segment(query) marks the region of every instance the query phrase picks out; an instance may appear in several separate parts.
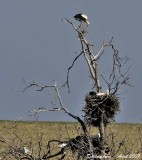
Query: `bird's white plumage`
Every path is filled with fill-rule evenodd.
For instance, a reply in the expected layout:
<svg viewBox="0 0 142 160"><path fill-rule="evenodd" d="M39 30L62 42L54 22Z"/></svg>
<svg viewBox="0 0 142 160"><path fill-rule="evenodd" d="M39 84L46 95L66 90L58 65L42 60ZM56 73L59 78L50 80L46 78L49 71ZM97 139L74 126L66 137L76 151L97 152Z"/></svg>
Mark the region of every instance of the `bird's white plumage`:
<svg viewBox="0 0 142 160"><path fill-rule="evenodd" d="M58 146L59 148L63 148L68 145L67 144L67 143L63 143Z"/></svg>
<svg viewBox="0 0 142 160"><path fill-rule="evenodd" d="M98 93L95 95L100 96L104 96L106 94L104 93Z"/></svg>
<svg viewBox="0 0 142 160"><path fill-rule="evenodd" d="M110 94L108 89L107 91L106 89L106 95L108 96Z"/></svg>
<svg viewBox="0 0 142 160"><path fill-rule="evenodd" d="M94 138L96 138L100 139L100 133L99 133L95 135Z"/></svg>
<svg viewBox="0 0 142 160"><path fill-rule="evenodd" d="M25 154L29 154L30 156L31 153L32 152L25 147L23 147L24 153Z"/></svg>
<svg viewBox="0 0 142 160"><path fill-rule="evenodd" d="M107 89L105 93L100 93L102 92L95 94L98 96L103 96L107 95L108 97L109 93L109 89L108 91Z"/></svg>
<svg viewBox="0 0 142 160"><path fill-rule="evenodd" d="M77 13L74 17L75 19L81 22L83 22L87 24L88 26L90 23L88 20L88 16L86 14L80 13L78 15Z"/></svg>
<svg viewBox="0 0 142 160"><path fill-rule="evenodd" d="M88 20L88 16L84 14L81 14L82 18L84 19L86 24L89 25L90 23Z"/></svg>
<svg viewBox="0 0 142 160"><path fill-rule="evenodd" d="M88 19L87 15L83 14L81 14L82 17L87 20Z"/></svg>

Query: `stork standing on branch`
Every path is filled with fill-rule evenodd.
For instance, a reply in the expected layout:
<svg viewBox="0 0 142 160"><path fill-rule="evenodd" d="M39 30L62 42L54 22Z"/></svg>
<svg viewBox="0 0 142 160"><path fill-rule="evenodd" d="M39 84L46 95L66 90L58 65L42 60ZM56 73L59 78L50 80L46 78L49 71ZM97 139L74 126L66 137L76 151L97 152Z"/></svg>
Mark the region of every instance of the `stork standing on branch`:
<svg viewBox="0 0 142 160"><path fill-rule="evenodd" d="M86 24L87 26L91 23L88 21L88 16L82 13L78 13L80 14L76 14L74 17L74 18L82 23L82 22Z"/></svg>

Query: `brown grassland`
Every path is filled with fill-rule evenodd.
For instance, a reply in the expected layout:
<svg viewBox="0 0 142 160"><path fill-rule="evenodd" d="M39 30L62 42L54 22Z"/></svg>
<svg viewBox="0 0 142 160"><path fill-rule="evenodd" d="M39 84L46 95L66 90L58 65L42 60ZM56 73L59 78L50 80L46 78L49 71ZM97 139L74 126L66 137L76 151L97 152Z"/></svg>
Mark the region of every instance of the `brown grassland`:
<svg viewBox="0 0 142 160"><path fill-rule="evenodd" d="M1 154L4 150L4 149L8 147L8 145L19 146L27 146L27 148L32 149L30 148L34 149L32 150L35 155L38 154L39 148L39 144L43 146L43 150L40 151L42 152L46 151L46 147L48 142L52 139L65 140L69 140L67 139L72 138L80 134L81 134L81 129L78 123L68 122L27 122L5 121L0 121L0 136L1 140L3 138L7 140L8 144L6 144L1 141L0 144L0 152ZM140 124L118 123L113 123L109 125L108 126L106 132L107 137L108 141L107 141L116 151L120 143L124 140L124 144L120 149L116 156L117 157L124 154L128 155L132 154L136 154L140 153L141 154L139 158L134 158L137 159L141 159L142 157L142 125ZM59 150L58 145L56 142L52 147L53 153L54 153ZM76 160L75 155L71 155L71 153L68 153L69 156L64 159L69 160ZM94 127L90 129L90 133L94 135L94 134L98 133L98 129ZM117 159L126 159L121 157ZM58 158L53 158L53 160L55 159L56 160Z"/></svg>

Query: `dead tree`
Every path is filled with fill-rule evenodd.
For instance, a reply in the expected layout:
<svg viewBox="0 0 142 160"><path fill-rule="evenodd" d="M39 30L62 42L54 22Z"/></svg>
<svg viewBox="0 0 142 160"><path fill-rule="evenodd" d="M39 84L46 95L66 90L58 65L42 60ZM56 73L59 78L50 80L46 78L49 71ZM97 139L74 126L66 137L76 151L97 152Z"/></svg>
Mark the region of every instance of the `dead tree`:
<svg viewBox="0 0 142 160"><path fill-rule="evenodd" d="M105 127L113 120L114 120L116 114L120 109L120 105L119 100L117 96L117 94L119 90L123 85L126 86L132 86L129 82L129 68L124 72L123 73L123 68L126 63L129 59L127 57L121 58L118 51L113 44L113 36L110 41L107 41L107 37L105 35L105 38L101 47L97 54L93 54L93 44L89 43L86 37L87 31L86 32L86 28L87 27L82 24L80 26L76 27L70 20L66 19L65 18L65 22L71 25L77 34L77 38L79 39L81 47L81 49L80 53L76 56L71 65L68 69L67 75L67 79L64 85L63 86L67 85L69 93L70 92L69 77L70 72L72 68L73 68L75 63L79 58L80 56L84 56L85 61L86 60L90 74L90 76L93 82L94 86L93 85L94 90L90 92L86 95L85 102L86 100L86 106L82 109L85 114L84 119L87 124L90 125L94 126L99 128L100 134L100 141L99 148L101 152L100 156L101 155L105 154L105 143L106 145L105 136ZM101 57L105 54L105 50L106 48L110 48L111 49L112 61L109 63L112 63L112 69L110 73L108 73L108 79L104 77L105 76L99 73L99 68L98 64L100 60L101 62ZM107 89L105 93L102 92L102 86L100 82L100 77L106 84L108 89Z"/></svg>
<svg viewBox="0 0 142 160"><path fill-rule="evenodd" d="M113 36L108 42L106 35L99 51L95 54L93 51L93 46L86 38L88 33L87 29L87 25L83 23L76 27L73 22L67 19L63 21L72 26L72 27L76 33L81 45L81 50L77 56L74 59L70 67L68 68L66 81L60 88L67 86L69 92L70 92L69 77L71 69L73 68L76 61L82 56L83 56L87 64L92 82L93 82L93 86L92 90L87 93L85 98L86 104L83 109L84 115L84 119L81 119L80 117L73 114L65 107L60 96L60 93L56 82L52 85L42 85L34 81L30 82L23 80L26 86L21 92L21 93L25 92L28 88L35 87L37 88L37 91L42 91L46 89L48 90L50 89L53 91L47 93L54 96L58 102L56 103L57 107L40 107L31 111L25 116L21 117L21 119L30 116L36 116L40 112L52 112L63 111L67 114L74 119L79 122L83 132L83 134L69 140L65 142L62 142L58 140L53 140L48 142L46 151L41 157L41 153L37 158L32 155L28 156L24 155L21 159L27 158L32 160L51 159L60 155L62 160L66 156L65 151L69 149L72 152L77 154L77 159L83 158L84 159L92 159L96 160L101 159L94 156L111 156L110 149L106 141L105 132L105 128L109 123L115 119L115 115L120 109L120 105L119 100L117 94L119 89L124 85L130 86L129 79L129 68L124 72L122 72L124 66L128 60L128 57L121 58L118 51L113 44ZM99 72L99 63L102 57L105 53L106 48L111 48L112 61L109 63L112 63L112 69L108 76L108 80L104 75ZM55 154L51 154L50 146L53 142L60 146L61 150ZM96 138L96 135L91 136L89 133L90 126L97 127L99 130L100 136ZM100 79L104 81L107 86L106 92L102 92L103 89L101 83ZM15 149L7 153L10 154L16 158L17 155Z"/></svg>

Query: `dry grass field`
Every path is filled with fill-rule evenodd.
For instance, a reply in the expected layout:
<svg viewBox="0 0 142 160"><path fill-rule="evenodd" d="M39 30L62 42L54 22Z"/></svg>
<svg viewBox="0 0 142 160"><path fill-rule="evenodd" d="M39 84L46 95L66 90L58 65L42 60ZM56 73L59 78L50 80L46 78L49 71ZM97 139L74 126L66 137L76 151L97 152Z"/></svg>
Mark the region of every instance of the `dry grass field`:
<svg viewBox="0 0 142 160"><path fill-rule="evenodd" d="M64 122L24 122L4 121L0 121L0 153L4 152L6 148L9 148L9 146L18 147L16 146L21 146L21 147L25 146L30 149L32 148L33 153L36 155L40 154L39 153L39 146L43 146L42 147L41 153L45 153L43 152L46 151L46 147L48 142L53 139L63 140L67 140L76 136L80 134L81 134L81 129L78 123ZM107 128L106 133L108 141L109 144L117 151L118 148L120 143L124 143L120 149L119 150L116 156L117 158L115 159L142 159L142 125L140 124L133 124L121 123L123 124L113 123L115 124L110 124ZM138 158L128 157L125 158L120 155L126 155L137 154L139 153L141 154ZM97 128L91 128L89 132L93 135L97 133L98 132ZM68 160L71 160L76 159L71 153L67 153L70 155L64 159ZM55 143L52 149L53 153L58 150L57 143ZM53 158L53 160L54 160L59 159L57 158ZM5 141L6 139L6 143L2 142Z"/></svg>

